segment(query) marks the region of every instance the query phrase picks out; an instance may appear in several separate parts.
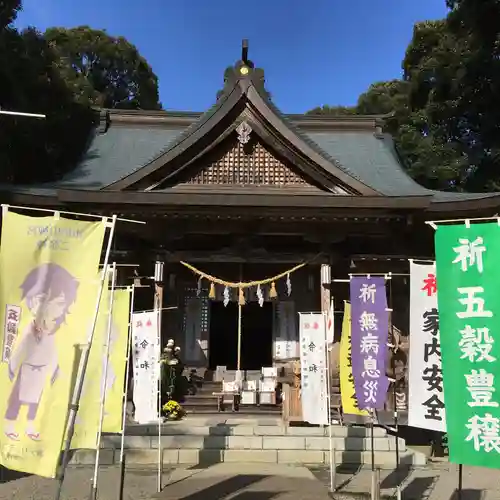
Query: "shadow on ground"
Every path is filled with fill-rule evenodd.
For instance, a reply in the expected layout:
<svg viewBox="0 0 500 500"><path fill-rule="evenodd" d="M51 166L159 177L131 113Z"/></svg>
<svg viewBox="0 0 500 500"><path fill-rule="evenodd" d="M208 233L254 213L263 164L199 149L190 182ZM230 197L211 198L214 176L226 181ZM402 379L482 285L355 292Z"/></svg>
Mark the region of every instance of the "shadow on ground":
<svg viewBox="0 0 500 500"><path fill-rule="evenodd" d="M27 477L31 476L31 474L29 474L22 472L11 470L4 467L0 465L0 484L8 483L9 482L14 481Z"/></svg>
<svg viewBox="0 0 500 500"><path fill-rule="evenodd" d="M402 484L402 483L408 479L412 472L412 468L408 466L400 466L399 468L392 471L381 481L381 489L392 489L396 488Z"/></svg>
<svg viewBox="0 0 500 500"><path fill-rule="evenodd" d="M482 490L472 489L462 489L461 496L460 496L458 491L455 491L453 495L450 498L450 500L481 500L483 497L483 492Z"/></svg>
<svg viewBox="0 0 500 500"><path fill-rule="evenodd" d="M416 477L411 480L407 485L405 485L402 491L402 499L405 500L421 499L424 500L428 498L432 492L432 489L437 479L433 477Z"/></svg>
<svg viewBox="0 0 500 500"><path fill-rule="evenodd" d="M225 479L217 483L190 494L178 498L178 500L219 500L228 496L236 493L263 480L267 477L263 475L236 475L236 476ZM234 500L269 500L278 494L277 493L265 491L249 492L242 491L233 497ZM162 493L167 499L169 486L164 488L163 492L157 495L156 498L162 498Z"/></svg>

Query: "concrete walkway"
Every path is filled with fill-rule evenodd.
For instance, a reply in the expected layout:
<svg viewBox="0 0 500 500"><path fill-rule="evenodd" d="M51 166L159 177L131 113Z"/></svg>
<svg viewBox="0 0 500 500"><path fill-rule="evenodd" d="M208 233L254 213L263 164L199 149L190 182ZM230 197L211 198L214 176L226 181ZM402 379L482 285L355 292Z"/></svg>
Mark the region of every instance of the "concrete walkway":
<svg viewBox="0 0 500 500"><path fill-rule="evenodd" d="M447 463L431 464L425 467L412 470L403 470L397 471L381 470L381 499L396 499L396 487L400 486L401 495L403 500L457 500L456 491L458 484L458 466ZM471 467L464 467L462 491L461 500L500 500L500 470ZM346 473L337 473L336 481L337 491L332 497L336 500L358 500L370 498L371 470L367 469L362 469L356 472ZM325 468L318 469L310 469L317 479L325 485L330 485L329 471Z"/></svg>
<svg viewBox="0 0 500 500"><path fill-rule="evenodd" d="M297 467L274 464L241 464L221 463L204 470L188 469L175 471L170 479L170 484L159 494L154 497L160 500L220 500L297 500L305 498L309 500L331 500L327 489L306 467Z"/></svg>
<svg viewBox="0 0 500 500"><path fill-rule="evenodd" d="M328 492L329 472L325 467L320 469L271 464L247 464L221 463L208 468L180 467L164 472L162 493L157 493L157 475L154 468L127 470L126 475L124 500L303 500L327 500L332 498ZM449 464L433 464L427 467L406 472L381 471L382 499L395 499L395 485L401 484L402 500L457 500L454 492L457 485L457 467ZM53 500L57 481L31 476L25 476L5 470L0 471L0 500ZM463 500L500 500L500 470L464 467ZM332 497L336 500L365 500L370 498L371 470L363 469L354 473L337 473L337 491ZM75 467L68 470L62 496L62 500L88 500L93 469L89 467ZM99 473L99 500L118 500L119 469L115 467L103 467Z"/></svg>

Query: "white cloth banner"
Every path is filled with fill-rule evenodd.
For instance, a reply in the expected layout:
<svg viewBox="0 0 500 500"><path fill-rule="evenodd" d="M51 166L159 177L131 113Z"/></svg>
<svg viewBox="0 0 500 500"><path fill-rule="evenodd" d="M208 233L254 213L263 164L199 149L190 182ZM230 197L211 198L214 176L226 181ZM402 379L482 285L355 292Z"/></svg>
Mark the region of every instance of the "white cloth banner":
<svg viewBox="0 0 500 500"><path fill-rule="evenodd" d="M275 352L274 357L278 360L285 360L298 357L298 348L296 323L295 302L291 300L287 300L281 301L277 304L277 332L275 340Z"/></svg>
<svg viewBox="0 0 500 500"><path fill-rule="evenodd" d="M155 312L140 312L132 315L133 355L134 371L133 400L135 408L135 421L140 424L155 422L158 418L158 391L160 348L158 341L158 314Z"/></svg>
<svg viewBox="0 0 500 500"><path fill-rule="evenodd" d="M410 336L409 359L409 394L408 425L418 428L446 432L446 425L443 392L441 355L438 314L436 277L435 264L418 264L410 261Z"/></svg>
<svg viewBox="0 0 500 500"><path fill-rule="evenodd" d="M317 425L328 425L329 423L326 370L326 322L325 315L321 313L299 313L300 358L301 364L301 392L302 416L304 421Z"/></svg>

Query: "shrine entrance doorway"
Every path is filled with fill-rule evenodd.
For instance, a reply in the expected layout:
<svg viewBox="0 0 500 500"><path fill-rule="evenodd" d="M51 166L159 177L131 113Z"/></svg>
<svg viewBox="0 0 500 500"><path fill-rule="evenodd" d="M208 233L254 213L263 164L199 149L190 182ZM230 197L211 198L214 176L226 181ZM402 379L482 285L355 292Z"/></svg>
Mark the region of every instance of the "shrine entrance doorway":
<svg viewBox="0 0 500 500"><path fill-rule="evenodd" d="M257 302L248 302L242 309L241 366L241 370L259 370L265 366L273 366L273 302L265 302L261 308ZM209 344L209 368L215 370L216 366L226 366L228 370L237 370L238 334L238 306L237 302L231 302L226 306L220 301L211 301L210 308Z"/></svg>

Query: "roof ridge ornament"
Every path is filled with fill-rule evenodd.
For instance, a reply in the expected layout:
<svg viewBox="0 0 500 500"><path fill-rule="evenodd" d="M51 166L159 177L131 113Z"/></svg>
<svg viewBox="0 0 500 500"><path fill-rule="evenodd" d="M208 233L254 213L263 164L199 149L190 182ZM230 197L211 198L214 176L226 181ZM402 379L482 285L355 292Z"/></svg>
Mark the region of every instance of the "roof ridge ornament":
<svg viewBox="0 0 500 500"><path fill-rule="evenodd" d="M250 71L254 69L254 64L248 57L248 50L249 46L248 39L242 39L241 60L237 63L236 68L240 75L245 76L249 75Z"/></svg>
<svg viewBox="0 0 500 500"><path fill-rule="evenodd" d="M245 121L243 121L237 126L236 131L238 135L238 141L243 145L247 145L250 140L250 135L252 131L252 129L249 124Z"/></svg>
<svg viewBox="0 0 500 500"><path fill-rule="evenodd" d="M242 55L241 60L244 64L248 66L249 65L248 54L248 47L249 49L248 39L243 39L242 42Z"/></svg>

